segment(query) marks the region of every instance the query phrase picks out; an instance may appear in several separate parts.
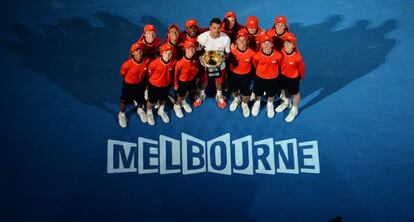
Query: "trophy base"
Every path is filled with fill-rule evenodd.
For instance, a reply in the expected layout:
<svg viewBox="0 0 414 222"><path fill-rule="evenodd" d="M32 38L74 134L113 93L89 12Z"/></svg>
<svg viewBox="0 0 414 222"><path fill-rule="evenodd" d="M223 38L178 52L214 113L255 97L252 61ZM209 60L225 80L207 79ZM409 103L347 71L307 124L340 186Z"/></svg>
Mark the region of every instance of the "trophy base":
<svg viewBox="0 0 414 222"><path fill-rule="evenodd" d="M209 67L207 70L208 73L208 77L211 78L216 78L220 76L220 67Z"/></svg>

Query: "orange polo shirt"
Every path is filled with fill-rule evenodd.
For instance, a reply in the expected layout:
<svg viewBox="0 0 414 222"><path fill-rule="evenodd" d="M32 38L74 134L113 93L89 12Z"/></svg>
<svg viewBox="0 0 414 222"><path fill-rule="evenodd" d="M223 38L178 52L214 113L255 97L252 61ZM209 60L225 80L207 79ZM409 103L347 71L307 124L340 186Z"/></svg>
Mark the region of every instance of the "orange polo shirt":
<svg viewBox="0 0 414 222"><path fill-rule="evenodd" d="M129 84L136 84L141 83L144 79L147 73L147 71L148 65L150 61L148 57L144 57L140 63L138 63L132 58L129 59L123 63L120 70L120 74L124 79L125 82Z"/></svg>
<svg viewBox="0 0 414 222"><path fill-rule="evenodd" d="M255 66L256 70L256 75L261 78L266 79L273 79L278 77L279 73L279 68L282 58L282 54L277 51L273 50L272 54L268 55L264 55L262 51L257 52L253 59L253 65Z"/></svg>

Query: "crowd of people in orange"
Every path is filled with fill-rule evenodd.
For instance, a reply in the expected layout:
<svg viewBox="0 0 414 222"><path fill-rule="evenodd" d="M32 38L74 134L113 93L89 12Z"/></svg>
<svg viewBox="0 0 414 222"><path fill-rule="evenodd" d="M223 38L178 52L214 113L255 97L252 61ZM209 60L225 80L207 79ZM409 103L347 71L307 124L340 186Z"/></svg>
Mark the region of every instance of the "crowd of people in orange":
<svg viewBox="0 0 414 222"><path fill-rule="evenodd" d="M208 28L202 28L195 19L190 19L185 22L185 30L180 30L179 25L173 24L168 27L166 37L163 42L158 35L156 27L151 24L145 25L142 36L130 47L129 57L123 64L120 71L123 81L120 104L120 110L118 115L119 125L123 128L127 127L127 117L125 113L127 105L134 103L137 108L137 113L141 121L150 125L155 125L154 111L157 107L157 114L165 124L171 121L165 109L166 100L173 100L173 111L178 118L184 118L184 113L190 113L194 107L199 107L206 98L205 92L210 78L214 78L216 93L215 98L220 109L226 109L228 101L230 101L229 110L233 112L241 106L243 117L258 116L262 99L267 101L266 109L267 117L271 118L289 108L289 112L285 119L286 123L293 121L298 114L298 107L300 99L300 82L304 77L305 64L297 46L297 40L295 36L289 29L287 19L283 16L277 16L272 27L266 30L259 26L259 19L255 16L249 16L244 26L238 23L236 15L233 11L228 11L222 20L216 17L211 20ZM217 65L217 71L213 75L201 58L204 53L210 51L219 52L223 59L221 63ZM224 96L224 90L230 90L233 98L228 100ZM274 104L275 97L281 97L281 103L275 108ZM253 101L250 109L249 100ZM193 94L194 98L186 98Z"/></svg>

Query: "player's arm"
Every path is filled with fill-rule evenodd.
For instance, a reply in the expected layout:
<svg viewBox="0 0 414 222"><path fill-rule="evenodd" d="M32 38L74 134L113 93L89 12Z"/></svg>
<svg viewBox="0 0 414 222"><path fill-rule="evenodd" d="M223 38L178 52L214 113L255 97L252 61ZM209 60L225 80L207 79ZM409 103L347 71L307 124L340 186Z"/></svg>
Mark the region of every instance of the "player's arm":
<svg viewBox="0 0 414 222"><path fill-rule="evenodd" d="M129 61L127 61L123 63L120 70L120 75L124 78L126 75L129 69L128 62Z"/></svg>
<svg viewBox="0 0 414 222"><path fill-rule="evenodd" d="M154 60L151 62L150 63L148 67L148 78L152 76L156 69L156 61L158 60Z"/></svg>
<svg viewBox="0 0 414 222"><path fill-rule="evenodd" d="M260 53L262 52L258 51L260 52L257 52L253 58L252 62L255 69L257 69L258 63L259 65L260 57Z"/></svg>
<svg viewBox="0 0 414 222"><path fill-rule="evenodd" d="M300 57L301 58L297 61L297 65L299 72L301 81L302 80L304 79L305 71L305 65L302 57Z"/></svg>
<svg viewBox="0 0 414 222"><path fill-rule="evenodd" d="M227 37L226 39L226 43L224 51L224 58L227 59L229 58L231 50L231 43L230 38Z"/></svg>
<svg viewBox="0 0 414 222"><path fill-rule="evenodd" d="M178 90L179 87L178 80L181 73L181 67L178 63L175 67L174 72L174 90Z"/></svg>

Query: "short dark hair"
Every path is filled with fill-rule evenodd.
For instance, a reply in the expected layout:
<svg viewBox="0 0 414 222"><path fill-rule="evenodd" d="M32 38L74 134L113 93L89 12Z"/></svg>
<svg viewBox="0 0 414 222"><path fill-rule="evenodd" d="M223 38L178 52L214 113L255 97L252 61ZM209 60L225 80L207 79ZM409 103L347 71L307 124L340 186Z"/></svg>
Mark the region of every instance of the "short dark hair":
<svg viewBox="0 0 414 222"><path fill-rule="evenodd" d="M222 23L220 18L214 17L216 18L213 18L210 22L210 27L213 23L221 25Z"/></svg>

